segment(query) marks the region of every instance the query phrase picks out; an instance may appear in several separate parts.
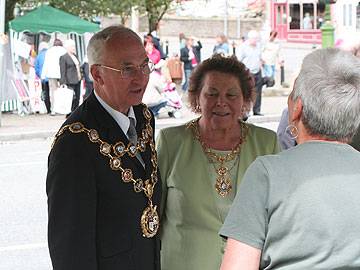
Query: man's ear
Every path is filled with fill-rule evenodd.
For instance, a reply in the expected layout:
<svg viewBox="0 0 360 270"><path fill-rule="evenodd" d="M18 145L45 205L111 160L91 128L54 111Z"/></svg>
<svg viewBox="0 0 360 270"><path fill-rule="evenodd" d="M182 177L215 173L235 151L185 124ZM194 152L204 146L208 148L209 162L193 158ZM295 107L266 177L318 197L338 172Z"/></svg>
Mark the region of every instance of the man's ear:
<svg viewBox="0 0 360 270"><path fill-rule="evenodd" d="M94 65L93 64L90 68L90 72L93 78L93 79L97 84L102 85L104 84L104 82L100 73L100 71L98 67Z"/></svg>
<svg viewBox="0 0 360 270"><path fill-rule="evenodd" d="M295 122L300 121L302 115L302 111L303 107L301 98L299 96L294 102L293 111L291 115L292 119L291 119L292 121L290 122Z"/></svg>

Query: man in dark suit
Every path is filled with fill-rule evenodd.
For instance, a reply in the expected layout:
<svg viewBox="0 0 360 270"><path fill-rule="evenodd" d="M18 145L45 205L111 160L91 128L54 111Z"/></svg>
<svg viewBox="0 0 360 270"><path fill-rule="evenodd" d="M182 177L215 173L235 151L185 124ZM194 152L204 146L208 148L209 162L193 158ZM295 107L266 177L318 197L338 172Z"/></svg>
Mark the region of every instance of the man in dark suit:
<svg viewBox="0 0 360 270"><path fill-rule="evenodd" d="M67 51L67 53L61 56L59 60L60 66L60 75L61 73L60 81L60 85L65 85L69 88L74 90L74 97L72 102L71 111L73 111L79 106L80 98L80 87L81 77L80 64L78 59L75 53L76 53L75 42L70 39L64 42L64 46Z"/></svg>
<svg viewBox="0 0 360 270"><path fill-rule="evenodd" d="M84 61L80 68L81 69L82 77L84 78L85 86L85 92L84 99L85 99L89 96L92 91L94 87L93 86L93 82L90 76L90 70L87 58L87 56L85 56L84 59Z"/></svg>
<svg viewBox="0 0 360 270"><path fill-rule="evenodd" d="M91 38L87 51L91 74L94 80L94 90L81 106L76 109L65 122L57 134L48 161L47 188L48 202L48 241L50 254L54 270L160 270L159 255L160 248L158 232L159 224L160 180L158 175L157 158L154 143L154 117L141 101L153 67L148 58L141 41L135 32L122 26L110 26L97 33Z"/></svg>

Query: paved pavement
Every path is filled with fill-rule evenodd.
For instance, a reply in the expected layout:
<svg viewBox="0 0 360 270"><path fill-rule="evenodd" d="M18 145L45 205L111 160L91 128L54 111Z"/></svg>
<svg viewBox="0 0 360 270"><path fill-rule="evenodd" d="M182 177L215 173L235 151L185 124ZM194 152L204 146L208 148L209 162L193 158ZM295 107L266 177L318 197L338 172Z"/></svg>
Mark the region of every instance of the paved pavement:
<svg viewBox="0 0 360 270"><path fill-rule="evenodd" d="M15 113L1 113L0 142L34 139L43 139L51 137L55 134L61 125L65 120L65 116L61 115L51 116L47 114L34 114L22 116ZM278 95L274 95L273 90L264 91L264 96L262 102L262 112L265 116L251 116L248 121L253 123L278 122L282 111L286 106L287 96L286 90L281 92L277 91ZM189 110L185 105L181 110L182 114L182 117L178 119L166 117L167 118L160 118L156 120L156 128L159 129L173 125L178 125L188 121L196 117L196 115ZM271 96L267 96L267 92L269 92L272 91Z"/></svg>

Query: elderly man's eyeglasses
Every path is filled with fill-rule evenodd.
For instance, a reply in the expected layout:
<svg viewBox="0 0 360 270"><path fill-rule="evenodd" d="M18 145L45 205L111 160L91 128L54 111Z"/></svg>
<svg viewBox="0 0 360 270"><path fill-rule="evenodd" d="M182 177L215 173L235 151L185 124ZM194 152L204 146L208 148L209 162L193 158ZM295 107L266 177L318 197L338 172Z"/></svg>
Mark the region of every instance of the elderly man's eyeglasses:
<svg viewBox="0 0 360 270"><path fill-rule="evenodd" d="M154 62L149 61L145 63L140 65L127 65L120 68L119 69L104 65L100 64L95 64L95 65L111 70L118 72L124 78L129 78L134 77L139 70L145 75L149 75L153 70L154 72L155 67L153 63Z"/></svg>

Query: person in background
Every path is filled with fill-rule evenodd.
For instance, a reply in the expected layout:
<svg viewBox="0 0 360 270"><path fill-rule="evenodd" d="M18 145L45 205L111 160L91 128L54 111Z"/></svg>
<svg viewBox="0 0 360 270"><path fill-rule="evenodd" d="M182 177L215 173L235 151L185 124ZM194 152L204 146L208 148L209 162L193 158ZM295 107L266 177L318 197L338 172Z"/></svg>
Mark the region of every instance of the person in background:
<svg viewBox="0 0 360 270"><path fill-rule="evenodd" d="M64 48L61 39L55 39L52 47L48 49L45 55L44 63L41 75L41 79L48 78L49 85L50 99L50 107L51 115L55 115L54 106L55 99L54 98L54 94L60 85L59 86L60 72L60 67L59 60L62 55L66 53L66 49Z"/></svg>
<svg viewBox="0 0 360 270"><path fill-rule="evenodd" d="M154 46L160 53L160 58L162 59L166 59L167 56L166 55L163 50L163 46L162 48L160 41L160 38L150 33L148 33L144 38L144 44L148 43L146 42L150 42L155 45Z"/></svg>
<svg viewBox="0 0 360 270"><path fill-rule="evenodd" d="M150 74L149 81L145 92L142 100L149 108L156 118L158 116L161 109L166 107L168 102L166 100L163 96L163 92L165 87L164 76L162 76L162 70L160 66L164 64L162 59L159 51L155 47L153 43L149 39L145 44L145 50L149 59L155 66L155 71ZM160 60L162 61L160 64ZM155 65L159 64L158 66Z"/></svg>
<svg viewBox="0 0 360 270"><path fill-rule="evenodd" d="M61 56L59 61L60 63L60 85L65 85L74 91L74 97L72 102L71 111L72 112L79 106L80 100L80 88L81 78L80 63L76 55L76 49L74 40L69 39L65 41L64 46L67 51L67 53ZM69 114L65 117L67 117L71 114Z"/></svg>
<svg viewBox="0 0 360 270"><path fill-rule="evenodd" d="M289 123L288 118L289 120L288 108L285 108L282 113L280 121L278 126L277 131L278 140L281 146L281 149L284 150L288 149L295 146L296 145L296 141L292 136L288 127L289 125Z"/></svg>
<svg viewBox="0 0 360 270"><path fill-rule="evenodd" d="M181 32L180 34L179 32L179 48L180 50L186 46L186 38L185 34Z"/></svg>
<svg viewBox="0 0 360 270"><path fill-rule="evenodd" d="M256 93L256 99L252 109L254 115L261 115L261 106L262 88L263 84L261 70L262 63L261 58L261 50L259 42L259 36L257 31L251 30L248 34L248 38L241 46L237 51L237 56L239 60L244 63L254 77L255 81Z"/></svg>
<svg viewBox="0 0 360 270"><path fill-rule="evenodd" d="M278 33L274 30L270 31L270 36L268 42L267 42L262 50L261 59L263 63L263 76L270 78L275 81L275 74L276 66L277 62L280 66L284 66L284 62L283 58L281 54L281 49L280 44L276 39Z"/></svg>
<svg viewBox="0 0 360 270"><path fill-rule="evenodd" d="M193 111L199 113L200 117L180 126L165 128L160 130L157 141L158 162L162 179L161 230L161 256L162 270L174 270L195 269L218 270L220 265L226 242L217 234L220 228L237 191L245 170L256 157L267 154L277 153L279 149L275 132L250 124L242 122L243 112L242 108L254 98L254 81L244 64L238 61L235 56L227 57L220 55L215 55L199 64L190 77L189 98L190 105Z"/></svg>
<svg viewBox="0 0 360 270"><path fill-rule="evenodd" d="M159 50L156 49L154 45L151 41L147 41L145 44L145 50L149 59L154 63L154 65L158 64L161 59L161 55L159 51Z"/></svg>
<svg viewBox="0 0 360 270"><path fill-rule="evenodd" d="M282 113L281 116L280 120L279 125L276 132L282 150L285 150L295 146L296 145L296 141L291 135L290 131L288 127L289 125L289 113L288 108L285 108Z"/></svg>
<svg viewBox="0 0 360 270"><path fill-rule="evenodd" d="M184 74L185 76L184 80L184 84L182 85L182 89L185 93L188 90L189 78L193 70L201 61L201 51L202 45L200 41L198 40L196 41L197 45L194 45L194 37L190 37L186 39L186 46L180 50L180 59L184 64Z"/></svg>
<svg viewBox="0 0 360 270"><path fill-rule="evenodd" d="M82 77L84 78L85 86L85 92L84 99L86 99L90 94L93 90L93 81L90 76L90 71L89 67L88 60L87 56L85 54L83 63L80 68L81 70Z"/></svg>
<svg viewBox="0 0 360 270"><path fill-rule="evenodd" d="M35 60L35 72L38 78L40 78L41 80L42 91L41 96L43 101L44 101L47 111L48 114L52 113L51 112L50 94L49 89L49 85L48 78L47 78L41 79L41 77L43 67L46 53L48 49L48 43L46 42L40 42L38 50L39 52Z"/></svg>
<svg viewBox="0 0 360 270"><path fill-rule="evenodd" d="M228 42L227 38L224 34L220 34L216 36L216 44L213 49L213 54L222 54L225 56L226 56L230 55L230 51Z"/></svg>
<svg viewBox="0 0 360 270"><path fill-rule="evenodd" d="M23 74L25 75L24 78L29 79L34 79L35 74L34 63L35 65L35 60L37 56L37 53L35 49L35 46L31 38L27 38L26 36L23 36L24 42L30 46L29 53L27 56L28 57L19 57L20 62Z"/></svg>
<svg viewBox="0 0 360 270"><path fill-rule="evenodd" d="M306 12L304 17L303 20L303 29L313 29L313 24L311 16L310 18L310 13L308 12Z"/></svg>
<svg viewBox="0 0 360 270"><path fill-rule="evenodd" d="M221 235L227 238L227 244L221 270L246 269L250 270L254 269L360 269L360 228L359 224L360 216L359 194L360 186L360 153L348 144L354 135L360 123L360 60L350 53L337 49L329 48L317 50L305 57L300 71L288 100L289 129L299 145L281 153L257 158L247 170L238 192L223 226L220 231Z"/></svg>
<svg viewBox="0 0 360 270"><path fill-rule="evenodd" d="M56 135L49 157L46 189L48 197L48 238L49 250L54 270L160 270L160 241L157 233L159 226L160 180L158 172L156 152L153 139L155 127L153 115L141 102L150 74L153 70L139 36L130 29L120 26L109 26L94 34L90 40L87 51L91 74L94 81L94 90L86 100L69 116Z"/></svg>

